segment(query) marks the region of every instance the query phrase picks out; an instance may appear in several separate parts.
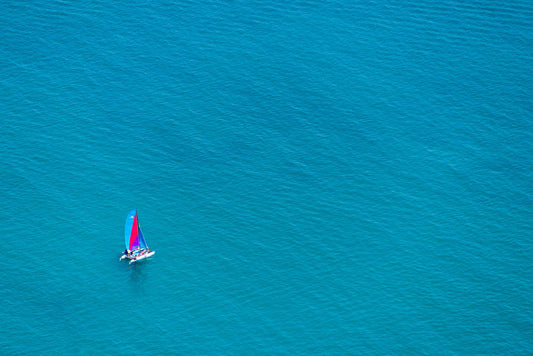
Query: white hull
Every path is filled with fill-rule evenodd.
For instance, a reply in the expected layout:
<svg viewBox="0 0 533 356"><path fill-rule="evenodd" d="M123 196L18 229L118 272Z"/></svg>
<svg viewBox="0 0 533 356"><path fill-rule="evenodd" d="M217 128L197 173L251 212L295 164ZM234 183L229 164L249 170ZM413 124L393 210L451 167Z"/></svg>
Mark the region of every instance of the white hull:
<svg viewBox="0 0 533 356"><path fill-rule="evenodd" d="M127 259L131 260L129 261L130 264L147 258L150 257L155 254L155 251L150 251L150 252L135 256L127 255L123 254L120 258L120 260Z"/></svg>
<svg viewBox="0 0 533 356"><path fill-rule="evenodd" d="M150 257L155 254L155 251L150 251L152 252L146 253L141 255L130 259L130 264L147 258Z"/></svg>

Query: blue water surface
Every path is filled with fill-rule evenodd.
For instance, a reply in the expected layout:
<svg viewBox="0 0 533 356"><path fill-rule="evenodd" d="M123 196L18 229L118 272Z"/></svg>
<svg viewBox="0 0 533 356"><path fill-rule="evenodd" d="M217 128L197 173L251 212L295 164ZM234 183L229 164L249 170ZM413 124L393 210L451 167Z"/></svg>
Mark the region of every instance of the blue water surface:
<svg viewBox="0 0 533 356"><path fill-rule="evenodd" d="M533 5L527 1L321 1L99 1L3 2L0 6L0 223L3 252L0 285L0 353L5 354L421 354L529 354L533 352L533 200L533 80ZM124 221L130 208L137 208L146 241L156 253L151 260L132 265L118 261L123 245Z"/></svg>

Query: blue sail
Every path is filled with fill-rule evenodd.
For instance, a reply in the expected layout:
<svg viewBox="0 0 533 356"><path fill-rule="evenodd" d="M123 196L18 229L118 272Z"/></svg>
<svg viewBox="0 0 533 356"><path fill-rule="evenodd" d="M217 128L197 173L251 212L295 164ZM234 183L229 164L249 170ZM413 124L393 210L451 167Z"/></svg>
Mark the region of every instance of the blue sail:
<svg viewBox="0 0 533 356"><path fill-rule="evenodd" d="M140 226L139 224L138 228L139 238L139 248L142 249L146 249L147 247L147 245L142 233Z"/></svg>
<svg viewBox="0 0 533 356"><path fill-rule="evenodd" d="M135 245L137 231L133 231L134 225L134 223L136 219L136 213L137 215L136 209L132 209L129 213L126 219L125 226L125 243L126 249L131 250L132 250L132 245ZM144 242L144 237L143 240Z"/></svg>

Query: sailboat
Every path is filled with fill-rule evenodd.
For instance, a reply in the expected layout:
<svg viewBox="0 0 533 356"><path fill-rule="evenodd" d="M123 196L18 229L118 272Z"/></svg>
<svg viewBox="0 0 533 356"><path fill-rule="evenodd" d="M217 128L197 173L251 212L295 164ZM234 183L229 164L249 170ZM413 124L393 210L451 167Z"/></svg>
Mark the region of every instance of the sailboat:
<svg viewBox="0 0 533 356"><path fill-rule="evenodd" d="M150 250L147 245L143 235L139 224L137 211L136 209L132 209L127 216L125 226L125 241L126 249L120 259L130 259L130 264L152 256L156 252Z"/></svg>

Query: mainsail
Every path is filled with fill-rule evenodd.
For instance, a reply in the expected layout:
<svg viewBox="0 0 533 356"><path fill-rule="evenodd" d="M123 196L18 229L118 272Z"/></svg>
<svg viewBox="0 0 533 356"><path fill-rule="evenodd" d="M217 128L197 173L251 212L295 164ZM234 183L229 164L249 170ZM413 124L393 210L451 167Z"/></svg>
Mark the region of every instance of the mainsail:
<svg viewBox="0 0 533 356"><path fill-rule="evenodd" d="M126 220L125 227L125 243L126 247L129 251L133 251L139 249L146 249L147 245L143 236L138 220L137 213L136 209L132 209L129 213Z"/></svg>

